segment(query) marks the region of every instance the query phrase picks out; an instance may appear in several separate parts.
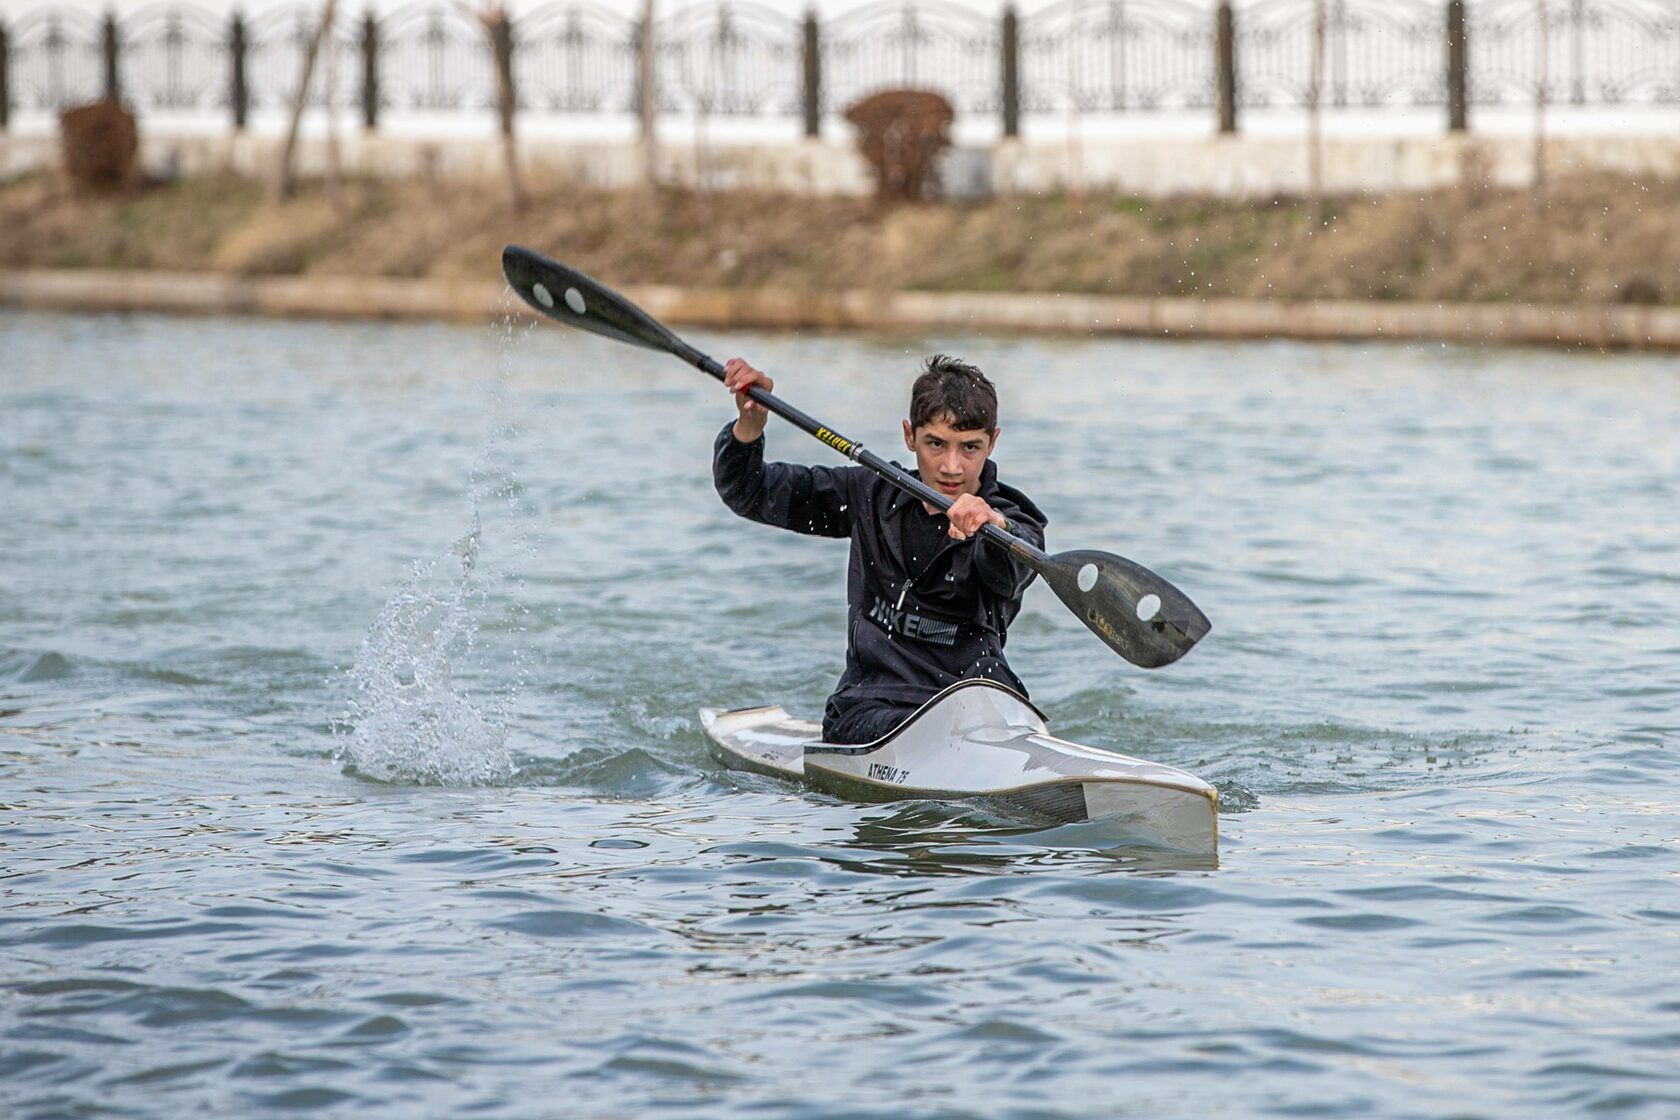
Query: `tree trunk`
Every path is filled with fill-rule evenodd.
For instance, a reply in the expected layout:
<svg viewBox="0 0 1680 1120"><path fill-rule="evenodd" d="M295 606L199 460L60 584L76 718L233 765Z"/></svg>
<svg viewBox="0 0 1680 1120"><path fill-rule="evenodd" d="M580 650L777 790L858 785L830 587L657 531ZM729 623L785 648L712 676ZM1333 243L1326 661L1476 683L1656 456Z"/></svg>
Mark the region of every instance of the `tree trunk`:
<svg viewBox="0 0 1680 1120"><path fill-rule="evenodd" d="M1076 96L1069 96L1067 106L1067 189L1066 202L1070 214L1082 216L1084 195L1084 164L1081 110Z"/></svg>
<svg viewBox="0 0 1680 1120"><path fill-rule="evenodd" d="M274 182L274 196L282 199L288 197L294 189L294 160L299 130L317 57L321 46L335 18L336 0L324 0L322 13L305 51L298 88L294 97L289 124Z"/></svg>
<svg viewBox="0 0 1680 1120"><path fill-rule="evenodd" d="M337 64L331 53L333 24L330 16L324 16L324 40L328 45L328 55L323 77L323 98L326 115L326 191L329 202L335 212L343 213L346 209L341 186L341 155L339 141L337 94Z"/></svg>
<svg viewBox="0 0 1680 1120"><path fill-rule="evenodd" d="M528 204L520 172L515 129L517 98L512 69L513 45L511 17L505 8L498 6L487 10L480 18L488 36L496 79L501 151L507 183L510 208L516 214L523 212Z"/></svg>
<svg viewBox="0 0 1680 1120"><path fill-rule="evenodd" d="M655 0L643 0L643 9L639 50L639 86L640 92L639 115L644 167L645 185L650 192L657 191L658 181L656 124L657 118L657 80L654 27Z"/></svg>
<svg viewBox="0 0 1680 1120"><path fill-rule="evenodd" d="M1536 0L1538 15L1538 51L1535 102L1532 177L1530 209L1537 213L1543 205L1546 188L1545 161L1545 129L1548 98L1550 19L1547 0Z"/></svg>
<svg viewBox="0 0 1680 1120"><path fill-rule="evenodd" d="M1321 108L1327 32L1326 0L1314 0L1311 69L1307 91L1309 190L1312 221L1315 227L1324 227L1326 220L1326 212L1323 184L1323 154Z"/></svg>

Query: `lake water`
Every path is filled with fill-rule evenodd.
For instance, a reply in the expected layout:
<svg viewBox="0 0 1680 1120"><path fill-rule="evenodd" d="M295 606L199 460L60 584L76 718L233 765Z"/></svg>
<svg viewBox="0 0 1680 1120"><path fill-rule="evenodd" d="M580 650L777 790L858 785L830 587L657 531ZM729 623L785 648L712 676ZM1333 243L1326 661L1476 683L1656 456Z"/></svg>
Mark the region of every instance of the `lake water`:
<svg viewBox="0 0 1680 1120"><path fill-rule="evenodd" d="M1224 804L1217 861L1141 846L1096 824L1053 828L939 804L857 807L710 762L695 710L773 701L814 717L842 664L844 543L799 538L733 519L711 492L708 448L733 409L718 385L669 358L522 321L485 328L0 314L0 1114L13 1118L216 1115L913 1118L1680 1115L1680 531L1680 359L1404 346L703 334L694 341L767 367L785 398L876 449L890 448L919 356L950 349L989 369L1003 390L1000 470L1049 512L1051 549L1106 548L1159 570L1199 602L1215 629L1182 663L1146 674L1112 656L1040 586L1011 633L1010 658L1061 736L1181 765L1218 784ZM791 428L772 426L770 453L811 463L840 460Z"/></svg>

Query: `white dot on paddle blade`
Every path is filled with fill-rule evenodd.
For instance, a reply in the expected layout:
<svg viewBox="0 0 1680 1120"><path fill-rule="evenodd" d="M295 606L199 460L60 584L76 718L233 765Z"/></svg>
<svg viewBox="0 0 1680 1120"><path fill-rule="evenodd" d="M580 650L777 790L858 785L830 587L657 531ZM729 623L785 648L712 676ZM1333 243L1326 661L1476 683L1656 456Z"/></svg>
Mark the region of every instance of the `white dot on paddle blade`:
<svg viewBox="0 0 1680 1120"><path fill-rule="evenodd" d="M547 288L541 283L534 283L532 289L533 294L538 302L545 308L553 308L555 303L553 296Z"/></svg>
<svg viewBox="0 0 1680 1120"><path fill-rule="evenodd" d="M585 314L586 306L583 296L575 287L568 287L564 294L565 301L572 311L579 315Z"/></svg>
<svg viewBox="0 0 1680 1120"><path fill-rule="evenodd" d="M1097 582L1098 570L1095 564L1087 563L1081 567L1077 575L1077 585L1082 592L1090 592Z"/></svg>
<svg viewBox="0 0 1680 1120"><path fill-rule="evenodd" d="M1154 619L1160 611L1161 602L1160 597L1152 593L1144 596L1137 603L1136 612L1137 618L1141 621L1148 622Z"/></svg>

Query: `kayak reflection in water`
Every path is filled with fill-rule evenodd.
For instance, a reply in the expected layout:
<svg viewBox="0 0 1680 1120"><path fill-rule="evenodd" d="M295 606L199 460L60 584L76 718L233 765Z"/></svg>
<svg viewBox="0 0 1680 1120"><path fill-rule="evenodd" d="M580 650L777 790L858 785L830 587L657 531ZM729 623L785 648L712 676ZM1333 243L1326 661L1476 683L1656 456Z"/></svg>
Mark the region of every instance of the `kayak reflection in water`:
<svg viewBox="0 0 1680 1120"><path fill-rule="evenodd" d="M739 415L720 432L714 447L713 474L718 493L736 515L808 535L851 539L847 590L849 629L846 668L825 708L822 737L828 743L867 744L888 734L930 698L961 679L986 678L1027 694L1003 656L1007 631L1035 574L1000 548L977 543L976 535L988 520L1043 549L1046 517L1024 493L998 481L996 465L989 461L999 436L996 389L977 367L948 356L934 354L914 383L903 435L921 480L953 501L948 514L911 496L861 466L823 467L764 461L764 434L768 411L744 394L751 386L773 391L773 380L737 356L725 365L725 387L734 394Z"/></svg>

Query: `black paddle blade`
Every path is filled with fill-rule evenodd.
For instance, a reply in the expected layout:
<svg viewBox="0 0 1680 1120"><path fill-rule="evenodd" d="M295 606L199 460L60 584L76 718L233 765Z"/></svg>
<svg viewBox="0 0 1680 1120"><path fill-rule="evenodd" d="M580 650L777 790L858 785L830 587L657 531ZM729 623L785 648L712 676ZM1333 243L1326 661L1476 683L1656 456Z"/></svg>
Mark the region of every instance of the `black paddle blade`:
<svg viewBox="0 0 1680 1120"><path fill-rule="evenodd" d="M635 345L685 356L689 348L657 321L617 293L584 274L526 248L508 244L502 254L503 273L510 285L526 303L543 315L564 324Z"/></svg>
<svg viewBox="0 0 1680 1120"><path fill-rule="evenodd" d="M1060 600L1113 650L1138 667L1153 668L1173 663L1191 649L1210 629L1211 623L1189 598L1162 577L1124 558L1098 551L1078 550L1051 555L1038 569Z"/></svg>

